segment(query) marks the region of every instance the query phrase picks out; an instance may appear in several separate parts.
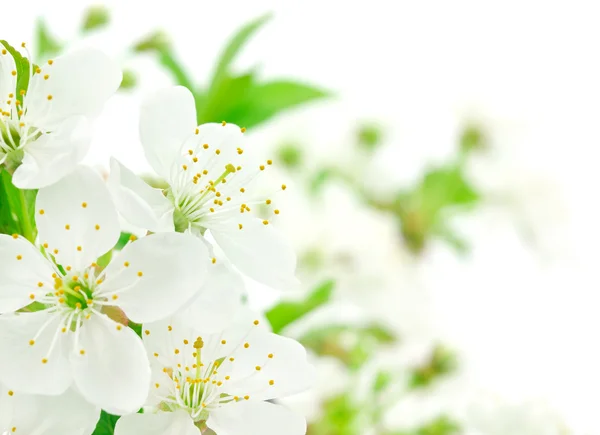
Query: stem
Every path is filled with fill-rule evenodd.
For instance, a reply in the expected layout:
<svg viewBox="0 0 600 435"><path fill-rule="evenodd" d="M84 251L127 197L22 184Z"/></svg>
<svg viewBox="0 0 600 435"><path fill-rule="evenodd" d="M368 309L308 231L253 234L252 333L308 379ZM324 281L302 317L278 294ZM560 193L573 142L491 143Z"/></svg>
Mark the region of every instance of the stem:
<svg viewBox="0 0 600 435"><path fill-rule="evenodd" d="M32 243L36 242L35 241L34 233L33 228L31 224L31 219L29 215L27 201L23 190L19 189L20 202L21 210L21 218L22 216L21 226L23 233L22 235Z"/></svg>

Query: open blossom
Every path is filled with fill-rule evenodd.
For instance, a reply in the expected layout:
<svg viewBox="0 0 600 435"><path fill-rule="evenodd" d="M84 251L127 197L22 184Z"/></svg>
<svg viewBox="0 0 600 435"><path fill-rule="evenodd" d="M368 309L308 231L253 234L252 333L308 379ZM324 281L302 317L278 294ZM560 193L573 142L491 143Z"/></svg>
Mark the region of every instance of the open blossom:
<svg viewBox="0 0 600 435"><path fill-rule="evenodd" d="M11 170L16 169L12 180L17 187L28 189L39 188L52 184L69 173L86 154L90 143L90 118L98 113L107 99L117 90L121 81L121 72L117 65L103 53L95 49L81 49L48 61L38 66L7 45L0 43L0 164L4 164ZM21 47L26 50L24 43Z"/></svg>
<svg viewBox="0 0 600 435"><path fill-rule="evenodd" d="M286 408L268 401L301 392L309 388L313 380L313 367L308 364L305 349L294 340L271 333L260 321L247 318L237 321L234 326L220 333L208 334L187 326L177 318L144 325L144 342L151 361L153 380L145 414L128 415L120 419L115 430L115 435L159 435L170 434L199 435L201 429L208 427L220 435L243 435L250 434L273 435L302 435L306 433L305 419Z"/></svg>
<svg viewBox="0 0 600 435"><path fill-rule="evenodd" d="M90 404L81 399L81 396L71 389L59 396L35 396L16 392L0 385L0 435L24 434L29 435L88 435L93 432L100 416L100 408Z"/></svg>
<svg viewBox="0 0 600 435"><path fill-rule="evenodd" d="M209 263L208 250L197 238L175 233L155 234L130 243L101 271L98 258L113 248L120 235L118 216L105 185L99 176L86 168L79 167L62 180L39 191L36 204L36 219L41 247L36 247L20 236L0 235L0 263L3 269L0 282L0 380L15 391L33 394L61 394L74 383L85 399L114 414L137 411L146 398L150 377L149 363L142 342L133 330L107 316L111 312L124 313L131 320L137 323L156 321L174 313L197 293Z"/></svg>
<svg viewBox="0 0 600 435"><path fill-rule="evenodd" d="M153 231L190 231L200 237L208 230L225 255L241 272L258 281L275 288L284 288L296 285L295 270L296 258L292 248L285 242L282 235L270 224L270 220L254 217L252 209L263 204L274 217L280 213L270 198L258 198L253 195L253 183L257 176L272 164L271 160L258 164L250 162L244 144L243 128L227 123L212 123L196 126L196 112L193 96L185 87L174 87L158 92L142 105L140 124L141 139L148 162L169 185L166 197L159 190L153 189L116 161L112 161L110 186L118 209L129 223ZM276 190L285 190L286 186L282 185Z"/></svg>

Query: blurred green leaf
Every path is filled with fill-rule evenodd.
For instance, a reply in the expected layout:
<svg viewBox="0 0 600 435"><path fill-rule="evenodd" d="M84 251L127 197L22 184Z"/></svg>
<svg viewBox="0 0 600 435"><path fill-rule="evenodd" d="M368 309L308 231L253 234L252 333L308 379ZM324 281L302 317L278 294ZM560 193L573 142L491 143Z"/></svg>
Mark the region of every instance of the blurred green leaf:
<svg viewBox="0 0 600 435"><path fill-rule="evenodd" d="M459 435L461 432L458 423L446 416L440 416L416 430L404 431L396 431L386 432L385 435Z"/></svg>
<svg viewBox="0 0 600 435"><path fill-rule="evenodd" d="M318 355L335 357L352 369L357 369L363 366L370 358L381 346L393 343L397 341L397 337L389 330L382 325L376 324L371 324L366 326L344 325L330 325L313 329L300 338L300 342Z"/></svg>
<svg viewBox="0 0 600 435"><path fill-rule="evenodd" d="M429 386L436 380L443 376L447 375L455 370L457 366L457 362L455 354L445 347L438 345L434 349L428 361L421 366L414 369L409 383L410 387L415 389Z"/></svg>
<svg viewBox="0 0 600 435"><path fill-rule="evenodd" d="M359 405L354 402L349 394L341 394L328 399L324 403L322 409L322 417L317 421L310 424L306 435L358 435L362 434L363 427L359 422L363 411Z"/></svg>
<svg viewBox="0 0 600 435"><path fill-rule="evenodd" d="M108 8L102 5L90 6L85 12L82 23L82 31L87 32L98 29L107 25L110 21L110 14Z"/></svg>
<svg viewBox="0 0 600 435"><path fill-rule="evenodd" d="M55 55L61 51L62 45L51 33L48 28L47 24L43 18L38 18L36 22L35 32L36 46L36 59L44 59Z"/></svg>
<svg viewBox="0 0 600 435"><path fill-rule="evenodd" d="M393 379L393 374L388 371L383 370L378 372L373 383L373 392L378 393L384 390L392 383Z"/></svg>
<svg viewBox="0 0 600 435"><path fill-rule="evenodd" d="M269 310L266 315L272 327L274 333L278 333L289 324L302 317L328 302L332 296L335 284L334 280L328 280L312 291L305 300L294 302L282 302Z"/></svg>
<svg viewBox="0 0 600 435"><path fill-rule="evenodd" d="M338 174L335 168L323 167L316 172L312 177L310 181L309 187L309 191L313 194L320 192L327 182L329 180L333 178Z"/></svg>
<svg viewBox="0 0 600 435"><path fill-rule="evenodd" d="M445 240L453 246L463 252L467 249L467 245L453 231L446 220L454 213L468 210L480 202L480 196L473 186L468 182L464 175L462 165L452 165L431 169L423 177L420 183L412 190L399 192L395 204L391 208L400 219L402 235L409 248L416 253L420 253L430 238L437 236Z"/></svg>
<svg viewBox="0 0 600 435"><path fill-rule="evenodd" d="M235 58L253 34L257 32L271 17L270 13L262 16L250 22L240 29L231 39L224 50L216 66L211 82L210 89L219 89L219 82L230 76L229 71L231 65Z"/></svg>
<svg viewBox="0 0 600 435"><path fill-rule="evenodd" d="M185 70L183 66L175 57L170 48L158 48L157 50L159 54L159 61L172 75L176 84L183 86L187 88L192 92L194 92L194 86L192 80L188 75Z"/></svg>
<svg viewBox="0 0 600 435"><path fill-rule="evenodd" d="M114 428L117 422L120 417L109 414L102 410L101 416L92 435L114 435Z"/></svg>
<svg viewBox="0 0 600 435"><path fill-rule="evenodd" d="M17 209L19 201L18 191L12 184L10 174L6 171L0 169L0 233L7 234L21 234L20 224L17 215L12 211Z"/></svg>

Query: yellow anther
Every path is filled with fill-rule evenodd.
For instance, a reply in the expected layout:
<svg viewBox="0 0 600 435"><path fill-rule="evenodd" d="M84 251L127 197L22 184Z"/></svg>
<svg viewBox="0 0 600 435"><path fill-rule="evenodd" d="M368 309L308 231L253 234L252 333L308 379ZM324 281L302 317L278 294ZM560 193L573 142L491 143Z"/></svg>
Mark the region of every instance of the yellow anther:
<svg viewBox="0 0 600 435"><path fill-rule="evenodd" d="M267 199L266 202L267 205L269 205L273 202L269 199Z"/></svg>
<svg viewBox="0 0 600 435"><path fill-rule="evenodd" d="M282 190L286 190L287 186L284 184L282 184L281 188Z"/></svg>
<svg viewBox="0 0 600 435"><path fill-rule="evenodd" d="M260 366L256 366L255 369L256 371L260 371L261 369L261 367Z"/></svg>
<svg viewBox="0 0 600 435"><path fill-rule="evenodd" d="M70 225L68 224L65 225L65 230L70 230Z"/></svg>
<svg viewBox="0 0 600 435"><path fill-rule="evenodd" d="M242 127L241 130L242 133L245 133L246 132L246 128L244 127Z"/></svg>
<svg viewBox="0 0 600 435"><path fill-rule="evenodd" d="M33 339L29 341L29 345L32 346L35 344L35 339L34 341Z"/></svg>
<svg viewBox="0 0 600 435"><path fill-rule="evenodd" d="M269 383L269 385L273 386L275 382L273 381L275 380L270 380Z"/></svg>
<svg viewBox="0 0 600 435"><path fill-rule="evenodd" d="M47 98L48 101L50 101L54 98L53 97L52 95L48 95Z"/></svg>
<svg viewBox="0 0 600 435"><path fill-rule="evenodd" d="M220 149L216 149L215 152L217 155L220 155L221 152Z"/></svg>
<svg viewBox="0 0 600 435"><path fill-rule="evenodd" d="M264 165L260 165L259 168L262 172L265 168L265 166Z"/></svg>
<svg viewBox="0 0 600 435"><path fill-rule="evenodd" d="M117 326L116 324L116 328L118 331L122 330L122 325L118 324Z"/></svg>
<svg viewBox="0 0 600 435"><path fill-rule="evenodd" d="M11 390L9 390L8 393L9 396L13 396L14 394L15 393Z"/></svg>
<svg viewBox="0 0 600 435"><path fill-rule="evenodd" d="M48 361L48 359L44 358L41 360L42 364L46 364Z"/></svg>
<svg viewBox="0 0 600 435"><path fill-rule="evenodd" d="M80 355L84 355L85 354L85 350L83 349L80 350Z"/></svg>
<svg viewBox="0 0 600 435"><path fill-rule="evenodd" d="M203 148L206 149L210 148L209 147L209 145L207 144L203 144Z"/></svg>
<svg viewBox="0 0 600 435"><path fill-rule="evenodd" d="M195 132L196 135L199 134L199 129L197 128L196 127Z"/></svg>
<svg viewBox="0 0 600 435"><path fill-rule="evenodd" d="M23 256L22 258L22 255L17 255L16 258L18 260L22 260Z"/></svg>
<svg viewBox="0 0 600 435"><path fill-rule="evenodd" d="M81 246L77 246L77 251L82 251L82 247Z"/></svg>
<svg viewBox="0 0 600 435"><path fill-rule="evenodd" d="M143 276L143 272L142 271L138 271L137 274L138 277L142 277Z"/></svg>
<svg viewBox="0 0 600 435"><path fill-rule="evenodd" d="M271 359L275 356L273 354L269 354L268 357L270 359Z"/></svg>
<svg viewBox="0 0 600 435"><path fill-rule="evenodd" d="M40 215L44 215L45 211L44 209L40 209L39 212Z"/></svg>
<svg viewBox="0 0 600 435"><path fill-rule="evenodd" d="M32 300L36 299L35 298L35 296L33 293L29 295L29 298Z"/></svg>
<svg viewBox="0 0 600 435"><path fill-rule="evenodd" d="M175 347L174 352L177 356L180 352L180 350L176 348Z"/></svg>
<svg viewBox="0 0 600 435"><path fill-rule="evenodd" d="M113 296L112 294L112 300L117 300L118 299L118 295L114 294Z"/></svg>
<svg viewBox="0 0 600 435"><path fill-rule="evenodd" d="M88 203L84 202L81 204L82 208L87 208L87 204Z"/></svg>
<svg viewBox="0 0 600 435"><path fill-rule="evenodd" d="M95 226L95 230L98 230L96 231L100 230L100 225L96 224Z"/></svg>
<svg viewBox="0 0 600 435"><path fill-rule="evenodd" d="M280 214L280 210L276 209L274 210L274 214L279 215Z"/></svg>
<svg viewBox="0 0 600 435"><path fill-rule="evenodd" d="M246 349L250 347L250 344L246 342L244 345L244 349L245 347Z"/></svg>
<svg viewBox="0 0 600 435"><path fill-rule="evenodd" d="M150 331L148 330L146 330L144 331L145 335L150 335Z"/></svg>
<svg viewBox="0 0 600 435"><path fill-rule="evenodd" d="M267 160L267 164L270 165L272 165L273 161L272 163L272 160L268 159L270 160Z"/></svg>
<svg viewBox="0 0 600 435"><path fill-rule="evenodd" d="M225 126L227 124L226 121L222 121L222 126Z"/></svg>
<svg viewBox="0 0 600 435"><path fill-rule="evenodd" d="M202 338L198 336L194 343L193 347L196 349L201 349L204 347L204 343Z"/></svg>
<svg viewBox="0 0 600 435"><path fill-rule="evenodd" d="M54 61L51 59L46 62L50 65L53 65Z"/></svg>
<svg viewBox="0 0 600 435"><path fill-rule="evenodd" d="M241 230L243 227L244 226L240 223L241 224L238 224L239 229Z"/></svg>
<svg viewBox="0 0 600 435"><path fill-rule="evenodd" d="M266 225L270 224L269 223L269 221L267 220L263 220L263 224Z"/></svg>
<svg viewBox="0 0 600 435"><path fill-rule="evenodd" d="M218 261L217 260L214 256L211 261L213 265L214 264Z"/></svg>

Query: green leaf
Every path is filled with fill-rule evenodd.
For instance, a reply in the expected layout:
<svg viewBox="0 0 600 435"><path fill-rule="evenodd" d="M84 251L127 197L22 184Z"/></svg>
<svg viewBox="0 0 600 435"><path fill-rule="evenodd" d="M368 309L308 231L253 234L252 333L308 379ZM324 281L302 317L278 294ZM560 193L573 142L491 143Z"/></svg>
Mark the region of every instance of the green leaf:
<svg viewBox="0 0 600 435"><path fill-rule="evenodd" d="M457 360L455 354L446 348L438 345L434 349L428 361L413 370L409 384L414 389L424 388L429 386L438 379L453 372L457 366Z"/></svg>
<svg viewBox="0 0 600 435"><path fill-rule="evenodd" d="M387 371L381 371L377 373L377 374L373 383L373 390L376 394L384 390L391 384L393 380L393 374Z"/></svg>
<svg viewBox="0 0 600 435"><path fill-rule="evenodd" d="M47 24L43 18L38 18L35 29L36 49L36 58L39 59L47 58L55 55L61 51L62 45L49 31Z"/></svg>
<svg viewBox="0 0 600 435"><path fill-rule="evenodd" d="M345 393L327 399L323 404L321 411L321 418L309 426L308 434L313 435L359 435L364 433L364 428L360 418L364 416L364 409L354 401L350 394Z"/></svg>
<svg viewBox="0 0 600 435"><path fill-rule="evenodd" d="M266 316L270 323L274 333L279 333L288 325L328 302L332 296L335 284L334 280L327 280L313 291L305 300L296 302L281 302L266 313Z"/></svg>
<svg viewBox="0 0 600 435"><path fill-rule="evenodd" d="M101 416L92 435L114 435L114 430L116 423L120 417L109 414L102 410Z"/></svg>
<svg viewBox="0 0 600 435"><path fill-rule="evenodd" d="M359 146L369 151L374 151L381 143L383 134L381 129L379 125L373 124L365 124L360 127L357 133L357 137Z"/></svg>
<svg viewBox="0 0 600 435"><path fill-rule="evenodd" d="M337 358L351 369L358 369L364 365L382 346L396 342L398 338L390 331L382 325L376 324L371 324L366 326L352 325L331 325L313 329L300 338L301 343L319 355L324 356L331 356Z"/></svg>
<svg viewBox="0 0 600 435"><path fill-rule="evenodd" d="M271 17L270 13L262 16L250 22L240 29L232 38L229 42L221 55L214 72L211 82L210 89L214 89L219 87L219 82L229 76L229 71L231 64L243 47L254 33L256 33Z"/></svg>
<svg viewBox="0 0 600 435"><path fill-rule="evenodd" d="M233 77L225 76L219 83L217 88L211 89L210 98L197 98L196 104L198 120L198 124L202 124L208 122L219 122L224 120L241 126L245 126L241 119L237 118L236 112L240 111L239 108L245 106L246 97L249 93L254 83L254 74L251 72L239 76Z"/></svg>
<svg viewBox="0 0 600 435"><path fill-rule="evenodd" d="M110 21L110 14L108 8L104 6L100 5L96 5L88 8L85 13L82 24L82 31L87 32L101 28L106 26Z"/></svg>
<svg viewBox="0 0 600 435"><path fill-rule="evenodd" d="M245 127L250 128L269 120L282 112L307 103L325 98L331 96L328 92L309 85L291 81L280 80L262 84L258 84L247 90L246 95L241 95L244 99L229 112L224 119Z"/></svg>
<svg viewBox="0 0 600 435"><path fill-rule="evenodd" d="M15 92L16 93L16 97L22 104L23 100L21 93L21 91L27 92L30 78L31 70L29 59L25 57L17 50L13 47L5 40L0 40L0 42L13 57L15 62L17 75L17 80Z"/></svg>
<svg viewBox="0 0 600 435"><path fill-rule="evenodd" d="M137 83L137 77L135 73L131 70L124 69L123 72L122 81L120 85L120 90L129 90L134 89Z"/></svg>

